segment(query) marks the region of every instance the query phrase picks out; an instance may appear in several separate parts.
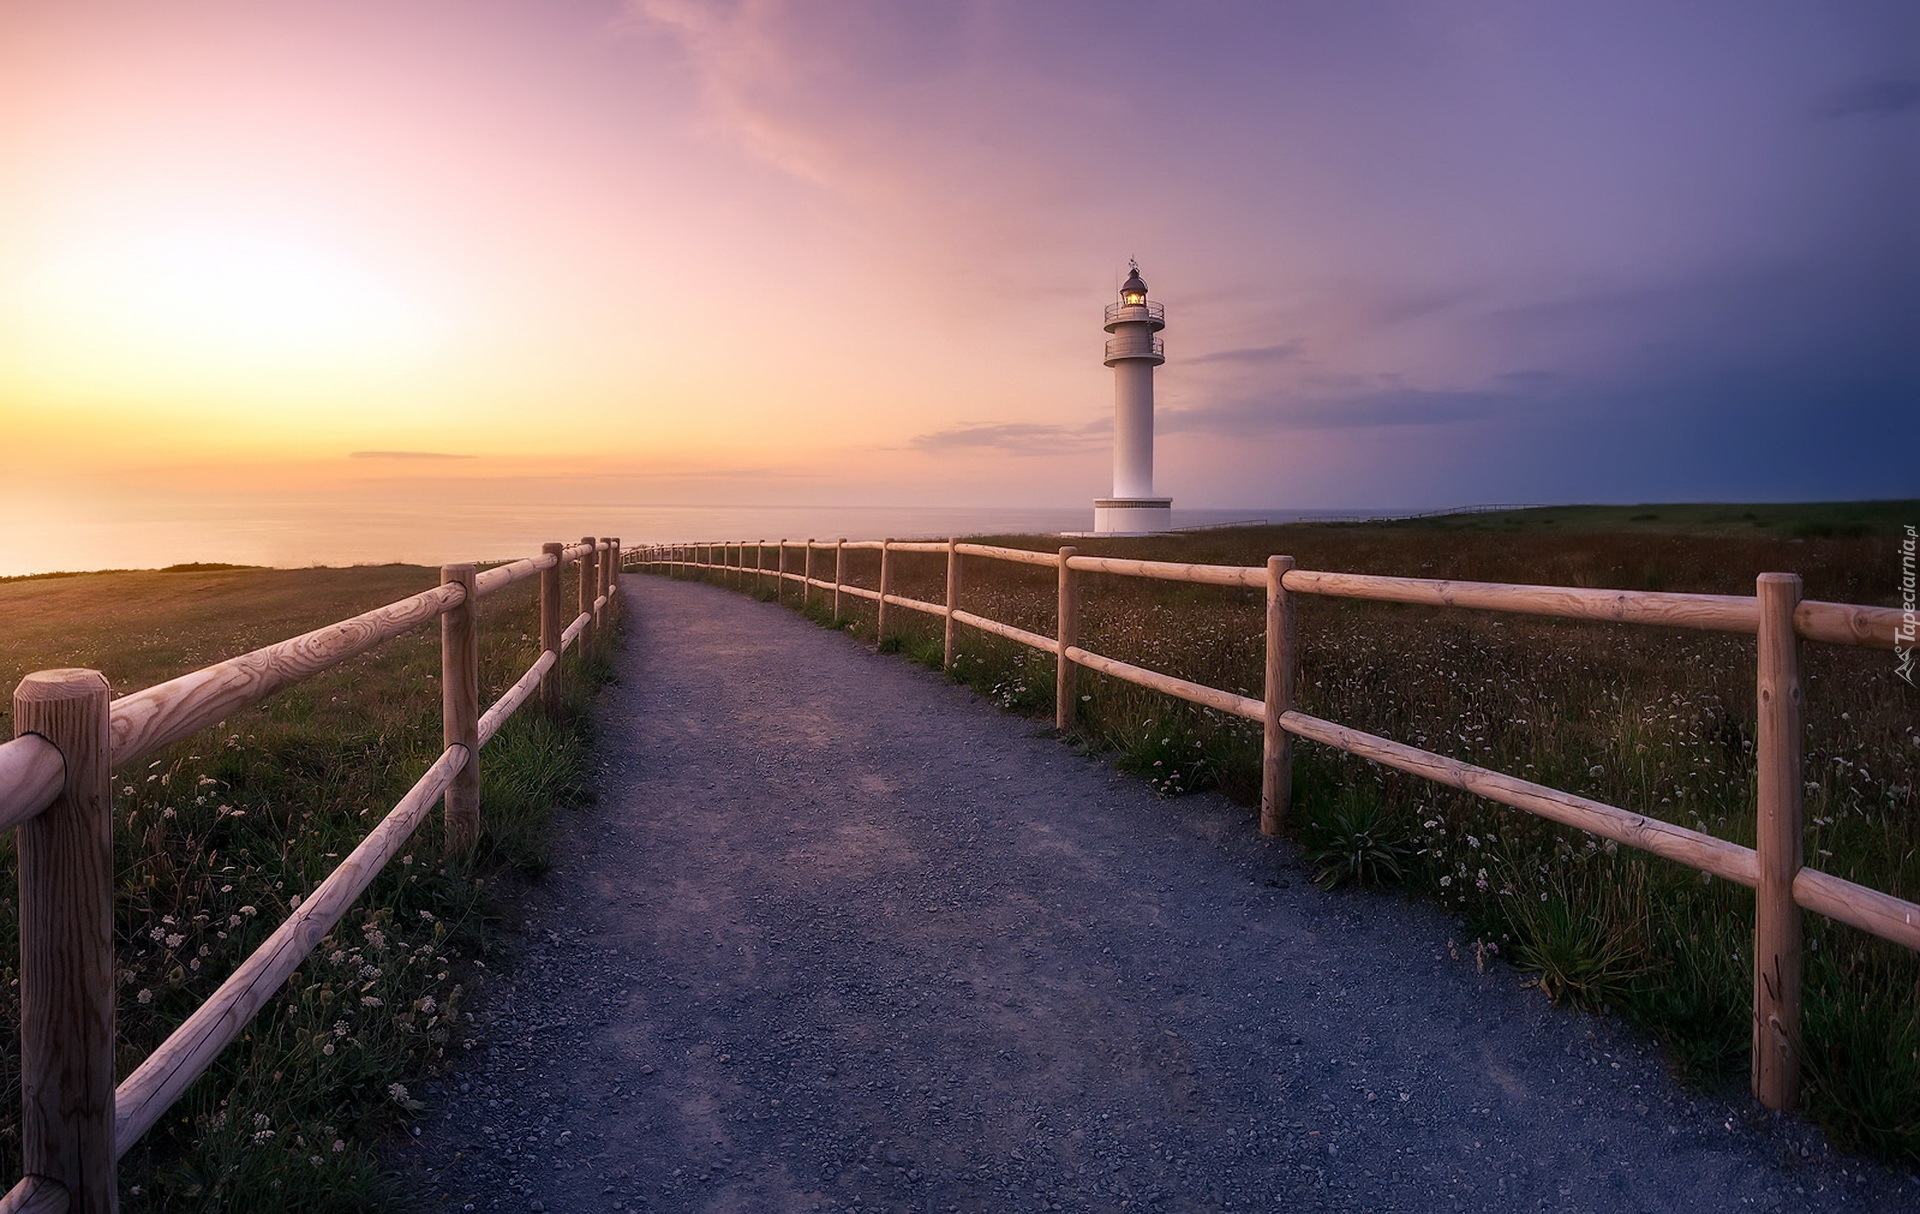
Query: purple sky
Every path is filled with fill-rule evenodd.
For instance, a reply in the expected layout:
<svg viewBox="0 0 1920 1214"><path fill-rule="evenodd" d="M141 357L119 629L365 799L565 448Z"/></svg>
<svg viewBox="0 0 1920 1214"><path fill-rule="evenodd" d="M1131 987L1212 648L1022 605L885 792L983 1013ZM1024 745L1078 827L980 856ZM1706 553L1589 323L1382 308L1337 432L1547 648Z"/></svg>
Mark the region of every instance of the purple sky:
<svg viewBox="0 0 1920 1214"><path fill-rule="evenodd" d="M209 481L338 494L460 486L491 501L550 499L557 478L619 501L1078 505L1107 490L1111 378L1100 364L1100 312L1134 255L1170 317L1159 387L1158 489L1193 507L1414 508L1489 502L1920 496L1920 4L1855 2L1145 2L1058 0L381 0L138 3L29 0L0 11L0 330L0 405L15 441L0 463L11 496L90 477L152 493ZM354 451L463 457L353 459Z"/></svg>

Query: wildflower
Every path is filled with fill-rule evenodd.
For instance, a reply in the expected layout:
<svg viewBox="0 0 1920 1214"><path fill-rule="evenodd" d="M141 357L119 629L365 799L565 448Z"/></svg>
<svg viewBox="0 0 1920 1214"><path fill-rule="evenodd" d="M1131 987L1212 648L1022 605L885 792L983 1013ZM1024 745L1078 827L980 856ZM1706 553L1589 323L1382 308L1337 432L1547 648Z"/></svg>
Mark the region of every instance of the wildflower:
<svg viewBox="0 0 1920 1214"><path fill-rule="evenodd" d="M165 935L164 942L165 946L170 949L177 949L184 941L184 936L177 933Z"/></svg>
<svg viewBox="0 0 1920 1214"><path fill-rule="evenodd" d="M147 988L143 988L136 994L136 999L139 1004L144 1005L150 1004L153 999L153 994L151 990Z"/></svg>
<svg viewBox="0 0 1920 1214"><path fill-rule="evenodd" d="M240 914L247 917L253 917L258 913L256 907L249 905L244 905L238 909Z"/></svg>
<svg viewBox="0 0 1920 1214"><path fill-rule="evenodd" d="M275 1131L268 1129L264 1129L255 1132L252 1138L253 1145L262 1145L275 1136Z"/></svg>
<svg viewBox="0 0 1920 1214"><path fill-rule="evenodd" d="M408 1089L402 1084L397 1082L390 1085L387 1091L389 1097L398 1103L405 1103L409 1098Z"/></svg>

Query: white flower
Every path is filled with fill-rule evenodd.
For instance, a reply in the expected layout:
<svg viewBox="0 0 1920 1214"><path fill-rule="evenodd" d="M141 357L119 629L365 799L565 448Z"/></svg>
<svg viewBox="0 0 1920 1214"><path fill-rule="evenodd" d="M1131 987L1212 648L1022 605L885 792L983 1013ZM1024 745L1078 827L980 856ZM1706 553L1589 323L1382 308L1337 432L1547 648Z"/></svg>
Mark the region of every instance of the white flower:
<svg viewBox="0 0 1920 1214"><path fill-rule="evenodd" d="M178 948L184 941L184 936L180 934L175 933L166 935L164 939L165 946L170 949Z"/></svg>
<svg viewBox="0 0 1920 1214"><path fill-rule="evenodd" d="M405 1103L409 1098L408 1089L402 1084L397 1082L390 1085L387 1092L391 1099L398 1103Z"/></svg>
<svg viewBox="0 0 1920 1214"><path fill-rule="evenodd" d="M144 1005L150 1004L153 999L153 994L151 990L147 988L143 988L136 994L136 999L139 1004Z"/></svg>

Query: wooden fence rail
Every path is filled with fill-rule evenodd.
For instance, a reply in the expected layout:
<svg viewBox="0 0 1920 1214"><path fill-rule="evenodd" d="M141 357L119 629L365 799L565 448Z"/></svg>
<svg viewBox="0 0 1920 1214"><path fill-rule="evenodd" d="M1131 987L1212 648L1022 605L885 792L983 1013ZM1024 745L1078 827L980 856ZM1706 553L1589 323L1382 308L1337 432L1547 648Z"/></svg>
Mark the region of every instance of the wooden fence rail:
<svg viewBox="0 0 1920 1214"><path fill-rule="evenodd" d="M542 554L477 572L472 565L447 566L439 587L110 701L104 676L89 670L41 671L24 678L14 696L15 739L0 746L0 828L16 827L19 857L23 1179L0 1200L0 1214L110 1214L117 1209L117 1162L242 1031L444 798L448 844L455 853L471 850L479 834L479 753L508 717L545 686L547 708L557 708L561 656L618 611L619 540L590 537L575 545L548 544ZM373 830L195 1012L123 1080L113 1084L115 1007L110 790L111 772L435 618L442 622L442 691L446 746L432 765ZM479 711L476 606L481 598L536 574L540 577L540 656L491 707ZM578 565L578 613L562 628L559 573L568 564Z"/></svg>
<svg viewBox="0 0 1920 1214"><path fill-rule="evenodd" d="M1800 1085L1801 910L1811 910L1911 949L1920 950L1920 905L1805 866L1803 852L1802 692L1798 649L1801 641L1891 649L1903 614L1891 608L1801 600L1797 574L1761 573L1753 597L1449 581L1303 570L1285 555L1248 567L1125 559L984 545L953 539L946 541L806 541L805 573L788 573L783 539L776 577L832 593L836 618L844 595L876 601L881 639L893 606L943 619L945 664L955 662L954 627L968 626L1056 656L1056 726L1070 728L1074 710L1072 669L1081 667L1264 725L1260 831L1274 835L1283 829L1290 798L1292 739L1297 736L1633 847L1756 890L1751 1079L1755 1095L1770 1109L1795 1107ZM1293 708L1298 659L1293 602L1300 594L1741 633L1755 636L1757 645L1756 848L1746 846L1305 714ZM1266 661L1261 699L1184 680L1087 650L1076 643L1081 572L1266 592ZM964 557L1055 568L1058 580L1055 636L1046 636L960 608ZM937 604L893 594L891 553L945 554L945 603ZM633 554L633 566L668 573L726 571L712 544L650 546ZM878 549L882 574L878 590L848 582L845 552ZM832 581L813 577L811 554L824 548L837 554Z"/></svg>

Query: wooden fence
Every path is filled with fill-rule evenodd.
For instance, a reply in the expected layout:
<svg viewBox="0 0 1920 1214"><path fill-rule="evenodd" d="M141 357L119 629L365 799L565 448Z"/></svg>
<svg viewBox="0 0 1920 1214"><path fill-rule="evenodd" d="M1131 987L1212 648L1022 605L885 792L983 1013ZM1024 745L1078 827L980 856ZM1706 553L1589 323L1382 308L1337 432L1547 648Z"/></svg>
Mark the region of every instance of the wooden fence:
<svg viewBox="0 0 1920 1214"><path fill-rule="evenodd" d="M20 968L23 1178L0 1202L0 1214L109 1214L117 1208L117 1162L209 1066L321 941L423 821L437 798L443 800L447 846L457 854L471 851L479 836L479 753L507 719L538 692L548 712L560 707L560 659L569 646L590 644L618 607L619 539L586 537L578 545L546 544L541 555L476 572L474 564L447 565L431 590L109 701L107 681L97 670L38 671L21 681L14 698L15 739L0 746L0 829L17 827L21 937ZM214 994L116 1087L111 773L435 618L441 621L443 752L386 816ZM478 702L478 599L538 574L541 656L484 714ZM577 612L563 617L562 571L576 565Z"/></svg>
<svg viewBox="0 0 1920 1214"><path fill-rule="evenodd" d="M830 592L836 618L847 595L877 602L877 636L886 637L891 607L944 618L946 666L954 662L956 625L970 626L1056 656L1055 725L1062 730L1074 725L1074 668L1083 667L1264 725L1260 830L1280 833L1290 801L1292 737L1298 736L1660 856L1756 890L1752 1052L1752 1090L1769 1109L1791 1109L1800 1089L1801 909L1811 910L1920 951L1920 906L1806 866L1803 861L1802 690L1798 641L1892 649L1902 613L1895 609L1802 600L1798 574L1762 573L1752 597L1448 581L1303 570L1285 555L1251 568L1084 556L1069 546L1052 553L963 542L811 541L743 541L648 547L634 552L634 566L664 571L711 570L741 586L799 582L803 601L814 591ZM1294 599L1302 594L1743 633L1757 637L1757 847L1749 847L1302 713L1293 706L1298 664ZM1266 605L1265 673L1261 700L1196 683L1085 650L1077 638L1082 572L1265 591ZM1051 638L961 609L963 557L1054 567L1058 575L1056 630ZM945 602L934 603L893 594L893 553L946 554ZM848 583L846 551L879 550L878 589ZM815 577L816 553L833 553L833 577ZM789 569L789 549L804 553L799 571Z"/></svg>

